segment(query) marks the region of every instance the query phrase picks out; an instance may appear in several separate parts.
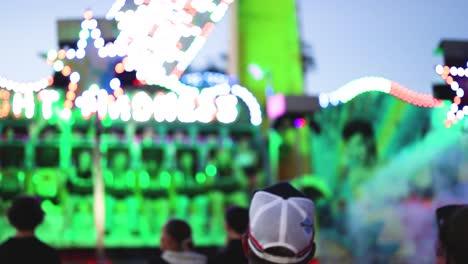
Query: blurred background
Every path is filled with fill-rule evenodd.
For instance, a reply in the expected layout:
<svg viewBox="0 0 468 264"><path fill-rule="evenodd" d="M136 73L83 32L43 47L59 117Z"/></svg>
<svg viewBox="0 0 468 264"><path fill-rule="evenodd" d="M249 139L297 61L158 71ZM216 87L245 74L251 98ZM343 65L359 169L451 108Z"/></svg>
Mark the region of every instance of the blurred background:
<svg viewBox="0 0 468 264"><path fill-rule="evenodd" d="M0 239L4 240L15 232L7 223L5 212L14 196L25 193L41 196L47 216L38 233L40 238L60 249L63 259L72 264L94 259L96 248L114 261L139 261L159 246L162 225L171 217L188 219L194 231L195 245L205 252L213 252L225 242L223 211L230 205L248 206L252 192L276 181L291 181L313 199L317 205L318 258L324 263L433 263L436 233L435 209L444 204L466 202L468 194L466 118L468 108L465 93L468 86L468 29L465 18L468 2L462 0L438 1L391 1L377 2L368 0L323 2L300 0L284 0L274 4L265 0L218 0L196 1L135 0L62 2L48 1L10 2L2 3L0 55L0 213Z"/></svg>

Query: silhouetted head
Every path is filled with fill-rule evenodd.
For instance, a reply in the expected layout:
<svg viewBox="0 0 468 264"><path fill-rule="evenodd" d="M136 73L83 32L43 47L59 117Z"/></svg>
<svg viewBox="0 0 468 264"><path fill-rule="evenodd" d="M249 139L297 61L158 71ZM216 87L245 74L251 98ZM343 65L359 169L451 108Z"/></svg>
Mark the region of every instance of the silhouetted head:
<svg viewBox="0 0 468 264"><path fill-rule="evenodd" d="M232 238L239 237L245 233L247 233L246 232L248 228L248 218L249 218L247 209L236 206L231 206L226 210L225 219L226 228L228 232L228 236L232 236Z"/></svg>
<svg viewBox="0 0 468 264"><path fill-rule="evenodd" d="M177 219L172 219L167 222L163 228L163 230L160 241L161 250L166 251L184 251L189 250L193 248L192 237L192 232L191 228L188 223L183 220Z"/></svg>
<svg viewBox="0 0 468 264"><path fill-rule="evenodd" d="M31 196L20 196L14 200L12 204L7 213L8 219L11 225L20 231L34 231L37 226L41 224L44 218L45 214L41 207L41 202L38 198Z"/></svg>
<svg viewBox="0 0 468 264"><path fill-rule="evenodd" d="M457 264L468 263L468 206L464 206L459 208L455 211L450 219L446 228L445 247L446 252L447 260L449 264Z"/></svg>
<svg viewBox="0 0 468 264"><path fill-rule="evenodd" d="M346 124L342 135L346 143L345 149L346 155L350 162L355 165L372 165L377 154L374 135L374 131L371 124L369 122L361 120L355 120Z"/></svg>

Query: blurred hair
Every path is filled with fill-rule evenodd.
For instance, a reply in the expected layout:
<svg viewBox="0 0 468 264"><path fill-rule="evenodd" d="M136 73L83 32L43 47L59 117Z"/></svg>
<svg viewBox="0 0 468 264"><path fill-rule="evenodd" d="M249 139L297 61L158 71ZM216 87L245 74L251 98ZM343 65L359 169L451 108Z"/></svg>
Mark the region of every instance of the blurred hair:
<svg viewBox="0 0 468 264"><path fill-rule="evenodd" d="M374 139L374 131L371 124L367 121L363 120L353 120L345 124L343 131L343 136L346 141L350 139L353 135L358 134L362 135L365 139Z"/></svg>
<svg viewBox="0 0 468 264"><path fill-rule="evenodd" d="M243 234L247 231L249 219L248 211L247 209L236 206L231 206L226 210L225 219L226 222L229 227L239 235Z"/></svg>
<svg viewBox="0 0 468 264"><path fill-rule="evenodd" d="M350 140L352 136L357 135L361 135L364 140L365 145L367 154L366 161L367 164L371 164L376 160L374 160L377 154L377 150L374 130L371 123L367 121L363 120L352 120L346 124L342 132L342 136L347 143Z"/></svg>
<svg viewBox="0 0 468 264"><path fill-rule="evenodd" d="M7 215L10 224L18 230L27 231L31 231L35 229L43 221L45 214L41 207L41 201L37 197L31 196L20 196L14 200L11 206L8 210Z"/></svg>
<svg viewBox="0 0 468 264"><path fill-rule="evenodd" d="M193 248L192 237L192 232L191 228L187 222L183 220L179 219L171 219L166 223L165 227L166 231L170 236L177 244L180 248L186 250L191 249Z"/></svg>

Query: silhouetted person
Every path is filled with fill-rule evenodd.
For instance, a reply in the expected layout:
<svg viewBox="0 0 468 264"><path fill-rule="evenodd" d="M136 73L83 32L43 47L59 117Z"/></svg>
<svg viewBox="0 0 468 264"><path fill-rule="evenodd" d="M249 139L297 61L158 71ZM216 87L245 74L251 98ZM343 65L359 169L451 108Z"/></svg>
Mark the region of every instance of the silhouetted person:
<svg viewBox="0 0 468 264"><path fill-rule="evenodd" d="M55 249L54 249L38 239L35 235L35 230L37 226L41 224L44 218L45 214L41 207L41 203L39 199L31 196L21 196L13 201L12 205L8 210L7 214L9 222L16 230L16 234L0 245L0 263L13 263L17 264L28 263L44 263L52 264L61 263L59 256Z"/></svg>
<svg viewBox="0 0 468 264"><path fill-rule="evenodd" d="M227 235L227 247L222 250L211 262L213 264L221 263L230 264L240 264L247 263L247 259L243 251L242 246L242 240L241 242L242 235L246 233L248 228L248 211L247 209L235 206L231 206L226 210L225 219L225 228Z"/></svg>
<svg viewBox="0 0 468 264"><path fill-rule="evenodd" d="M160 245L162 253L160 257L154 259L149 263L156 264L203 264L207 263L207 258L203 255L197 253L193 251L192 232L188 223L182 220L176 219L172 219L167 222L163 228L162 234L160 240Z"/></svg>
<svg viewBox="0 0 468 264"><path fill-rule="evenodd" d="M437 255L437 263L452 264L461 264L468 263L468 205L450 205L437 209L437 216L439 228L439 245Z"/></svg>
<svg viewBox="0 0 468 264"><path fill-rule="evenodd" d="M303 264L309 263L314 256L315 252L315 244L314 240L315 232L314 219L315 215L314 203L303 194L288 183L279 183L260 191L256 192L252 199L249 211L249 231L247 236L243 236L243 245L244 249L248 255L248 260L250 264L273 264L280 263Z"/></svg>

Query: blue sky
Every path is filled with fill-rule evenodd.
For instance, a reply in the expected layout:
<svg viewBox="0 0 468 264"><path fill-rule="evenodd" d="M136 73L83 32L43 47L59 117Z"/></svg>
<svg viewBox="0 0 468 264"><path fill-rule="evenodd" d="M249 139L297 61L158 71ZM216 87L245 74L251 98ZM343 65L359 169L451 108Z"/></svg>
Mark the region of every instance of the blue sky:
<svg viewBox="0 0 468 264"><path fill-rule="evenodd" d="M442 58L435 56L433 52L442 38L468 39L468 22L466 15L468 8L468 1L464 0L381 0L332 0L328 1L308 0L298 0L300 10L301 32L306 42L312 45L317 64L317 68L306 76L306 92L313 94L326 91L331 91L356 78L369 75L385 77L399 82L412 89L423 92L431 92L431 83L437 79L434 69L435 64L442 62ZM96 15L104 15L114 1L107 0L54 1L50 0L5 1L2 5L0 21L0 76L21 81L32 81L51 74L51 70L37 54L56 47L56 20L63 18L80 18L83 11L87 8L92 8ZM229 35L229 18L225 18L214 32L210 41L194 61L195 66L201 67L219 58L219 54L227 51Z"/></svg>

